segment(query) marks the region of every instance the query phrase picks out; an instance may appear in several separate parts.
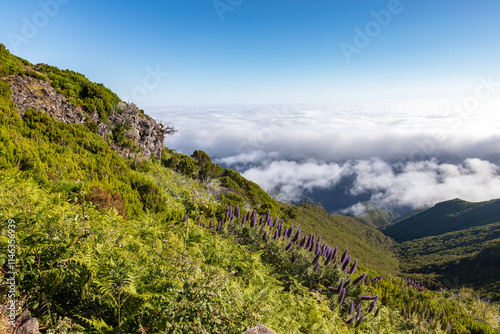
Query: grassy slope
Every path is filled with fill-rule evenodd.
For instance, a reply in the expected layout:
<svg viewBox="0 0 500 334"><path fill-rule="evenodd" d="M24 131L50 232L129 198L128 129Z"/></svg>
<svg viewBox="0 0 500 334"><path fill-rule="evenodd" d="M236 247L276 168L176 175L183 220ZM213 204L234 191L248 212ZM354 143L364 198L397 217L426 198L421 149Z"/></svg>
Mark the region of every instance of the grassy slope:
<svg viewBox="0 0 500 334"><path fill-rule="evenodd" d="M398 242L403 242L429 236L434 236L450 232L462 230L472 227L486 225L500 220L500 199L476 203L467 202L459 199L439 203L427 210L410 217L384 230L384 234L388 235Z"/></svg>
<svg viewBox="0 0 500 334"><path fill-rule="evenodd" d="M339 252L348 247L350 253L359 259L362 265L371 269L385 272L396 273L399 269L399 264L393 252L394 242L377 230L358 222L356 219L339 215L330 215L322 207L305 204L300 204L294 208L294 212L297 216L291 220L291 224L299 226L308 233L313 231L317 234L320 234L330 245L339 247Z"/></svg>

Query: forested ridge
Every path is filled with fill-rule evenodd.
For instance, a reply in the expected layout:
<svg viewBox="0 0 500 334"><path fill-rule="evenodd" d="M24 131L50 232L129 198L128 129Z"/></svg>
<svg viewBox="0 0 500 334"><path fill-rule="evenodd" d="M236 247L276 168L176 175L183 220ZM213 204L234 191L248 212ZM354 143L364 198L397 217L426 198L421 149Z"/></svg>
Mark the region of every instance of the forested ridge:
<svg viewBox="0 0 500 334"><path fill-rule="evenodd" d="M0 304L8 305L8 272L16 271L16 313L26 309L39 321L41 333L241 333L259 322L279 333L499 333L498 305L482 299L471 288L431 290L416 281L400 277L396 243L371 227L363 226L352 218L328 215L325 211L310 205L293 206L275 201L256 184L243 178L238 172L216 165L205 152L198 150L188 157L165 147L159 157L142 153L129 129L110 123L109 117L119 112L119 97L103 85L92 83L81 74L45 65L34 65L11 54L0 44L0 243L1 285ZM12 99L12 81L17 77L30 77L47 83L83 114L84 124L65 123L40 110L30 109L21 114ZM114 131L105 139L98 134L93 112ZM15 224L16 254L9 257L10 225ZM117 154L117 148L129 150L133 155ZM10 327L2 322L0 331L8 333Z"/></svg>

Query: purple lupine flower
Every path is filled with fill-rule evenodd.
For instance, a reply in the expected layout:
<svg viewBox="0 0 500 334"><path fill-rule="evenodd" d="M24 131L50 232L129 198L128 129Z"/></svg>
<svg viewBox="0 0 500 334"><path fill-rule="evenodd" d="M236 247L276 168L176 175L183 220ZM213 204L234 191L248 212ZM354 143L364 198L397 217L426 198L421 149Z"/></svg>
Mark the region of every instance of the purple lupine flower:
<svg viewBox="0 0 500 334"><path fill-rule="evenodd" d="M350 302L349 313L347 314L351 315L353 314L354 308L354 301L352 301Z"/></svg>
<svg viewBox="0 0 500 334"><path fill-rule="evenodd" d="M213 228L214 227L213 218L212 219L211 217L210 222L209 228Z"/></svg>
<svg viewBox="0 0 500 334"><path fill-rule="evenodd" d="M270 216L269 217L266 221L266 225L271 226L272 226L273 218L274 217Z"/></svg>
<svg viewBox="0 0 500 334"><path fill-rule="evenodd" d="M358 311L358 316L359 314L361 305L361 301L358 299L354 307L354 309Z"/></svg>
<svg viewBox="0 0 500 334"><path fill-rule="evenodd" d="M359 316L357 321L355 325L355 328L358 328L360 326L364 319L364 315L363 314L359 314L361 315Z"/></svg>
<svg viewBox="0 0 500 334"><path fill-rule="evenodd" d="M227 209L226 216L226 220L230 220L232 215L232 206L229 205Z"/></svg>
<svg viewBox="0 0 500 334"><path fill-rule="evenodd" d="M333 249L332 254L332 259L336 257L338 251L338 247L337 246ZM336 258L335 261L336 263Z"/></svg>
<svg viewBox="0 0 500 334"><path fill-rule="evenodd" d="M364 300L369 301L378 300L378 295L376 296L358 296L358 300Z"/></svg>
<svg viewBox="0 0 500 334"><path fill-rule="evenodd" d="M247 216L246 214L243 214L242 219L242 221L240 225L245 225L246 224Z"/></svg>
<svg viewBox="0 0 500 334"><path fill-rule="evenodd" d="M352 317L346 321L344 322L348 325L351 325L354 321L355 317Z"/></svg>
<svg viewBox="0 0 500 334"><path fill-rule="evenodd" d="M285 251L287 251L291 249L294 243L291 241L290 242L287 246L286 245Z"/></svg>
<svg viewBox="0 0 500 334"><path fill-rule="evenodd" d="M272 228L274 228L278 225L279 219L279 218L277 215L272 226Z"/></svg>
<svg viewBox="0 0 500 334"><path fill-rule="evenodd" d="M274 234L273 239L275 241L277 241L279 236L278 237L279 231L280 230L276 229Z"/></svg>
<svg viewBox="0 0 500 334"><path fill-rule="evenodd" d="M363 281L364 281L367 275L366 272L365 272L353 281L353 285L355 286L359 284Z"/></svg>
<svg viewBox="0 0 500 334"><path fill-rule="evenodd" d="M357 263L358 261L356 258L352 265L349 271L349 274L353 274L355 271L357 267Z"/></svg>
<svg viewBox="0 0 500 334"><path fill-rule="evenodd" d="M368 314L373 312L375 308L377 302L378 301L374 300L370 303L370 306L368 310Z"/></svg>
<svg viewBox="0 0 500 334"><path fill-rule="evenodd" d="M340 291L338 298L338 304L342 304L344 300L346 291L344 288Z"/></svg>
<svg viewBox="0 0 500 334"><path fill-rule="evenodd" d="M221 230L222 222L223 221L219 221L216 231L217 232L219 232Z"/></svg>
<svg viewBox="0 0 500 334"><path fill-rule="evenodd" d="M315 265L320 262L319 261L320 256L318 255L316 255L312 262L313 265Z"/></svg>
<svg viewBox="0 0 500 334"><path fill-rule="evenodd" d="M304 245L305 241L305 236L303 236L300 240L298 244L301 249Z"/></svg>
<svg viewBox="0 0 500 334"><path fill-rule="evenodd" d="M255 213L252 218L251 224L250 224L252 228L256 226L258 222L258 217L256 211L253 212Z"/></svg>
<svg viewBox="0 0 500 334"><path fill-rule="evenodd" d="M308 251L312 253L314 250L315 244L314 239L314 235L311 235L311 241L309 249L310 250Z"/></svg>
<svg viewBox="0 0 500 334"><path fill-rule="evenodd" d="M263 231L265 226L267 225L265 224L261 224L261 226L259 230L259 232L262 232Z"/></svg>
<svg viewBox="0 0 500 334"><path fill-rule="evenodd" d="M325 268L327 266L328 266L331 261L332 257L331 259L331 256L328 255L325 260L324 263Z"/></svg>
<svg viewBox="0 0 500 334"><path fill-rule="evenodd" d="M347 247L341 257L340 262L343 263L344 263L345 260L347 256L348 251Z"/></svg>
<svg viewBox="0 0 500 334"><path fill-rule="evenodd" d="M346 271L346 269L348 266L350 262L350 256L347 256L344 262L343 263L341 270L344 272Z"/></svg>
<svg viewBox="0 0 500 334"><path fill-rule="evenodd" d="M266 214L266 219L265 219L267 223L267 220L270 218L271 214L270 210L269 208Z"/></svg>
<svg viewBox="0 0 500 334"><path fill-rule="evenodd" d="M352 279L350 276L346 281L344 285L344 288L346 288L351 284L352 280Z"/></svg>
<svg viewBox="0 0 500 334"><path fill-rule="evenodd" d="M319 264L320 266L319 262L320 261L318 261L315 266L314 268L314 272L317 272L319 269Z"/></svg>
<svg viewBox="0 0 500 334"><path fill-rule="evenodd" d="M236 218L240 218L241 213L240 210L238 203L235 208L235 212L234 214Z"/></svg>
<svg viewBox="0 0 500 334"><path fill-rule="evenodd" d="M321 256L321 252L319 248L316 248L315 255L318 256L318 255Z"/></svg>
<svg viewBox="0 0 500 334"><path fill-rule="evenodd" d="M299 227L295 234L291 240L294 242L296 242L300 237L300 233L301 231Z"/></svg>
<svg viewBox="0 0 500 334"><path fill-rule="evenodd" d="M296 261L295 253L292 253L291 262L293 265Z"/></svg>
<svg viewBox="0 0 500 334"><path fill-rule="evenodd" d="M293 233L293 228L294 227L290 226L287 234L287 237L291 238L291 237Z"/></svg>
<svg viewBox="0 0 500 334"><path fill-rule="evenodd" d="M338 288L337 286L337 290L340 294L340 291L343 289L344 285L344 279L342 278L340 282Z"/></svg>

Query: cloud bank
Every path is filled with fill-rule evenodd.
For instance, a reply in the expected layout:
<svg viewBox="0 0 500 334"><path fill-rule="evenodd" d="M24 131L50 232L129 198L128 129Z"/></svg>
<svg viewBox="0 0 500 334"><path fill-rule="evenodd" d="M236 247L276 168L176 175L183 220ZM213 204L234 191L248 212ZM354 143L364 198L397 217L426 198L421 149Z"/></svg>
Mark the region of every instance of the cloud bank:
<svg viewBox="0 0 500 334"><path fill-rule="evenodd" d="M202 149L223 165L240 171L247 178L257 183L280 201L298 201L304 193L320 190L335 189L342 181L349 180L348 196L368 194L371 201L385 208L429 206L441 201L457 198L472 201L480 201L500 197L500 99L491 98L472 110L461 108L461 99L369 103L356 105L321 106L274 105L220 106L180 106L159 108L147 111L156 119L172 122L179 133L165 141L167 146L189 155L196 149ZM360 207L351 207L352 212L360 212Z"/></svg>
<svg viewBox="0 0 500 334"><path fill-rule="evenodd" d="M440 163L437 159L422 161L391 164L378 158L374 158L367 160L359 160L349 161L342 164L332 163L323 163L312 160L304 162L284 161L274 161L262 166L250 168L243 173L245 177L261 185L265 191L276 192L275 197L280 201L292 202L300 200L303 193L315 189L331 189L336 187L342 178L349 178L354 180L348 191L348 195L357 195L369 193L371 202L385 208L411 207L416 208L433 205L439 202L455 198L459 198L469 201L483 201L500 197L500 167L488 161L470 157L459 164ZM360 207L351 207L352 213L360 213Z"/></svg>

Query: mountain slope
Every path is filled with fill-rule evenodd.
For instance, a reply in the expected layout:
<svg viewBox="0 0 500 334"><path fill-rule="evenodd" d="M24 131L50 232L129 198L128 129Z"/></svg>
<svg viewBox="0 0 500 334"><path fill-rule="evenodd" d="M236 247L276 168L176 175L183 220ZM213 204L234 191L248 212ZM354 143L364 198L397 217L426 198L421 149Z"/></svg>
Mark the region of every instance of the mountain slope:
<svg viewBox="0 0 500 334"><path fill-rule="evenodd" d="M429 209L407 218L396 224L389 227L383 231L386 235L399 242L403 242L429 236L434 236L450 232L464 230L471 227L486 225L495 222L500 221L500 199L476 203L467 202L459 199L452 200L440 203Z"/></svg>
<svg viewBox="0 0 500 334"><path fill-rule="evenodd" d="M361 204L363 205L365 213L358 217L355 218L364 224L378 229L382 229L390 225L400 217L399 213L389 210L385 210L374 204L369 202L362 202Z"/></svg>
<svg viewBox="0 0 500 334"><path fill-rule="evenodd" d="M500 281L500 267L495 264L500 256L496 249L500 241L500 222L479 226L445 234L417 239L400 244L401 271L420 279L437 279L450 288L455 288L459 286L471 286L483 292L484 295L489 294L491 298L500 299L500 290L496 289Z"/></svg>
<svg viewBox="0 0 500 334"><path fill-rule="evenodd" d="M360 223L355 218L338 215L330 215L322 208L318 206L307 204L301 204L291 209L295 217L290 220L292 224L300 227L308 233L313 232L322 236L325 241L332 245L337 245L340 251L347 247L354 257L358 257L363 266L383 272L395 273L399 271L399 263L393 251L395 245L393 241L378 230Z"/></svg>

